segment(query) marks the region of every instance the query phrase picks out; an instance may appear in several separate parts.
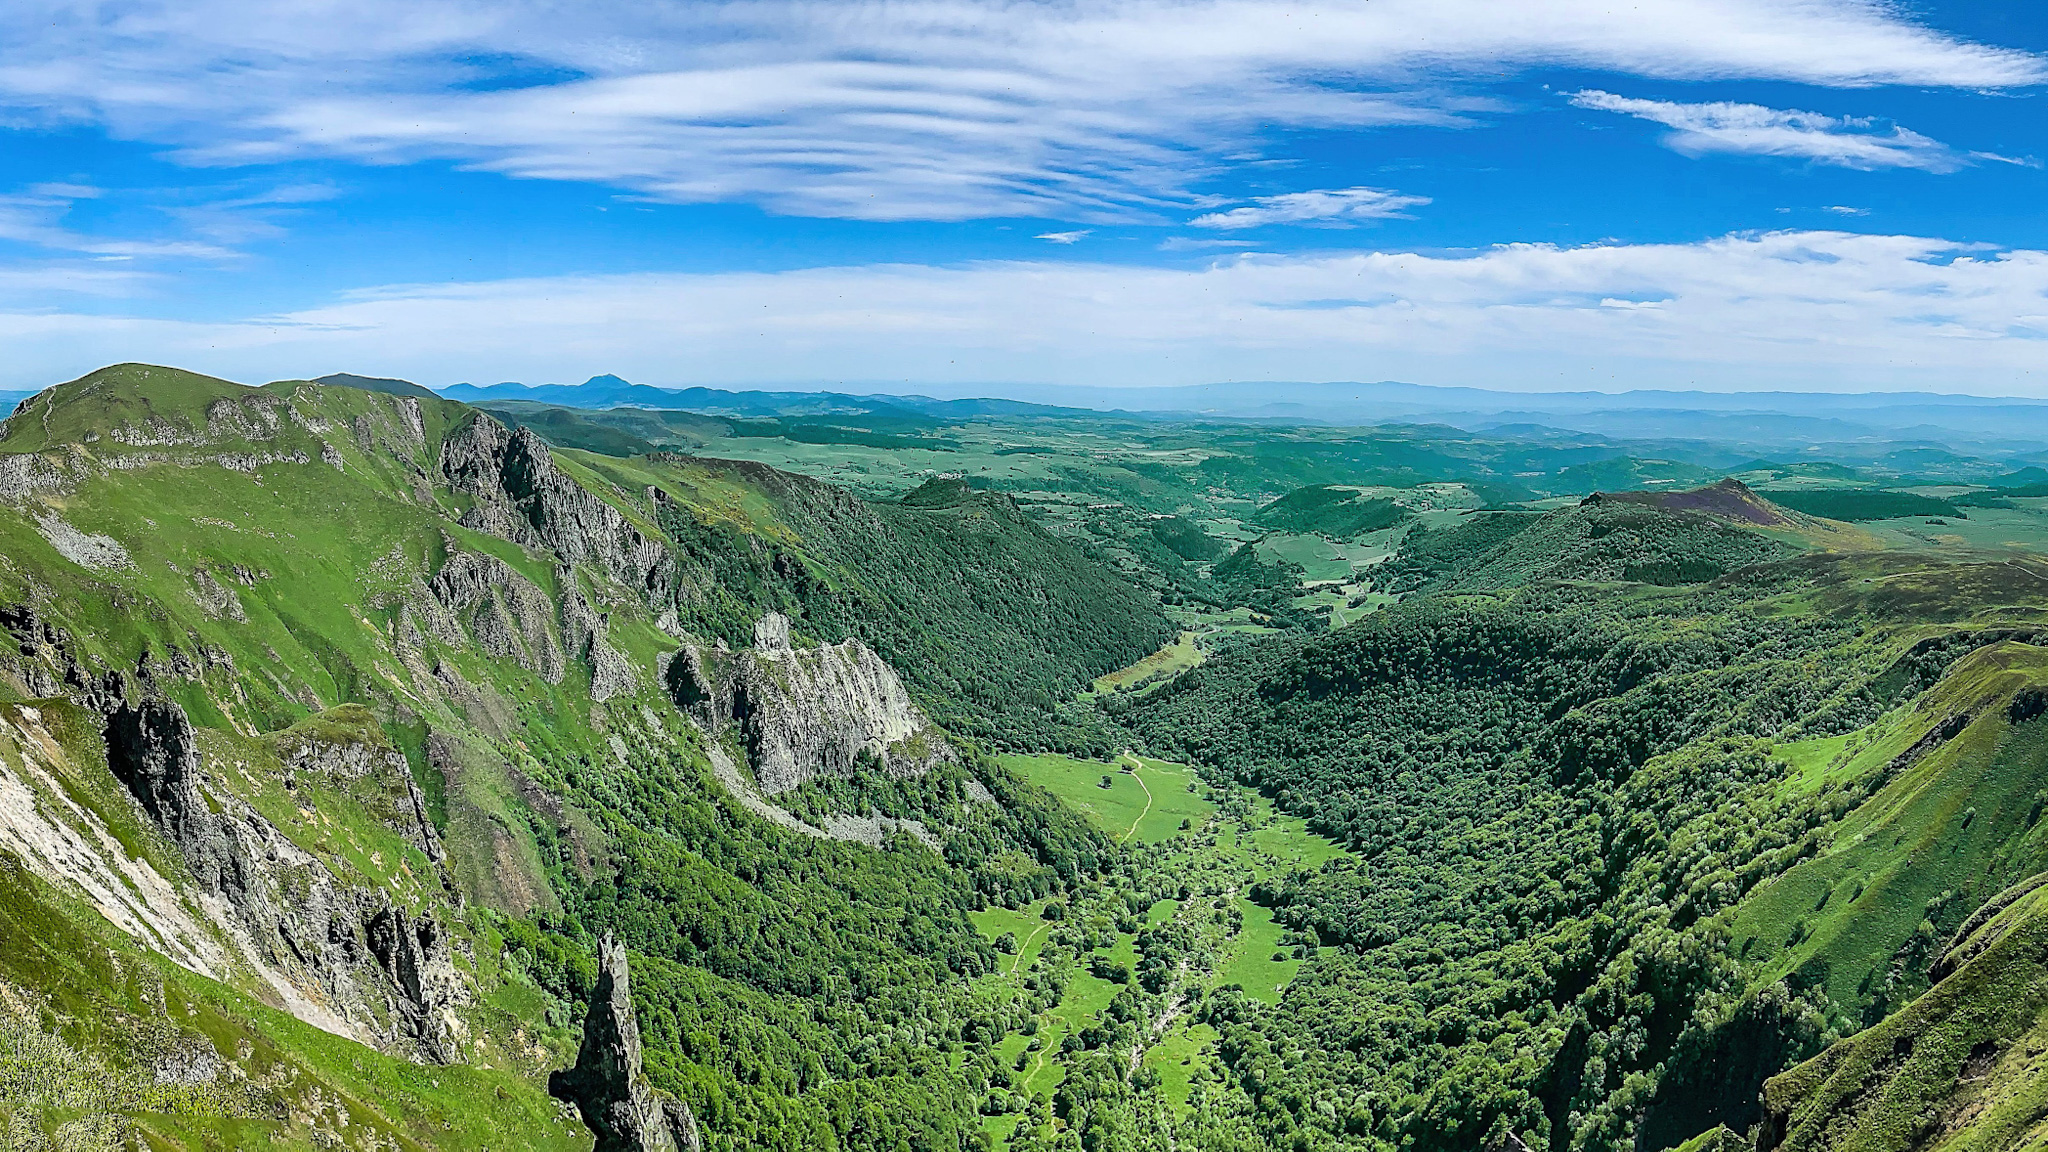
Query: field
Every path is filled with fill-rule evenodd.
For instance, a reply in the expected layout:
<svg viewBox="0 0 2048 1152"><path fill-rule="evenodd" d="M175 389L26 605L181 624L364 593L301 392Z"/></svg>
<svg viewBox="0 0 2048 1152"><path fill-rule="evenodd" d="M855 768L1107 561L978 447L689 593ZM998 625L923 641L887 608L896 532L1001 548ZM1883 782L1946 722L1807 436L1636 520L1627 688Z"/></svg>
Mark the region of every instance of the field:
<svg viewBox="0 0 2048 1152"><path fill-rule="evenodd" d="M1198 634L1192 630L1183 630L1175 640L1137 663L1097 678L1088 694L1101 695L1110 693L1146 689L1200 663L1207 656L1198 643Z"/></svg>
<svg viewBox="0 0 2048 1152"><path fill-rule="evenodd" d="M1117 840L1153 845L1182 832L1181 823L1201 824L1216 808L1188 787L1196 782L1193 770L1187 766L1126 755L1116 763L1081 760L1055 754L1001 756L1003 765L1053 793Z"/></svg>
<svg viewBox="0 0 2048 1152"><path fill-rule="evenodd" d="M1892 547L1948 551L1961 550L2048 552L2048 498L2014 498L2014 509L1975 507L1965 509L1967 519L1950 516L1916 516L1861 522L1855 526L1875 536Z"/></svg>

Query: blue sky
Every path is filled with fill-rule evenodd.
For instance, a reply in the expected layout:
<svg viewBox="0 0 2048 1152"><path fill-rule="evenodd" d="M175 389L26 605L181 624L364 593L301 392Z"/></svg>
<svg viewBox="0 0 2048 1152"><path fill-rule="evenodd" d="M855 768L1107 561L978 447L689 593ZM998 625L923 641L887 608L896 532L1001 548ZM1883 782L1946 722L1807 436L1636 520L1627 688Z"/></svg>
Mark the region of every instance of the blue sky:
<svg viewBox="0 0 2048 1152"><path fill-rule="evenodd" d="M571 380L611 371L642 382L998 392L1008 383L1176 384L1228 379L1388 379L1501 388L1903 389L2048 396L2048 8L2012 3L1871 4L1853 0L1350 0L1346 2L780 3L17 3L0 22L0 387L36 388L116 359L153 359L252 380L347 370L446 383Z"/></svg>

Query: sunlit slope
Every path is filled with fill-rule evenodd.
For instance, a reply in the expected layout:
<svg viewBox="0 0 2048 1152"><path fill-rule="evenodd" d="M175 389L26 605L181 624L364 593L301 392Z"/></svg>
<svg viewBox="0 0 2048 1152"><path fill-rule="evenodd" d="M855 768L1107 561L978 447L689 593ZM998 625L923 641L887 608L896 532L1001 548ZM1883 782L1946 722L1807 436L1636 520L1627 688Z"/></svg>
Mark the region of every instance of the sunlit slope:
<svg viewBox="0 0 2048 1152"><path fill-rule="evenodd" d="M0 706L0 941L0 1121L13 1147L114 1148L129 1144L171 1149L253 1146L312 1147L346 1137L398 1148L465 1148L499 1144L568 1149L590 1146L581 1124L561 1115L536 1080L560 1038L481 999L460 1006L467 1065L424 1066L417 1057L342 1038L278 1008L281 973L263 973L193 890L185 861L108 773L96 714L59 700ZM274 815L329 881L301 871L308 888L335 883L392 892L410 915L435 914L464 944L460 963L472 988L508 990L522 983L505 965L495 918L482 908L449 909L429 858L399 830L410 824L405 781L376 773L332 780L302 766L295 781L279 755L305 766L308 747L386 749L381 733L359 707L324 714L266 740L214 732L210 764L238 769L220 778L237 786L225 793ZM301 1013L319 992L310 985L289 995ZM313 1013L329 1019L340 1004Z"/></svg>
<svg viewBox="0 0 2048 1152"><path fill-rule="evenodd" d="M2007 641L1977 650L1959 662L1904 715L1788 781L1787 788L1813 790L1871 773L1888 782L1829 832L1827 847L1743 903L1730 925L1739 954L1777 956L1761 974L1825 988L1830 998L1862 1019L1873 1019L1918 989L1942 932L1999 889L2048 865L2048 830L2039 829L2048 777L2048 649Z"/></svg>
<svg viewBox="0 0 2048 1152"><path fill-rule="evenodd" d="M185 965L165 978L234 1001L299 1073L289 1094L261 1097L283 1147L329 1138L358 1082L425 1059L507 1070L523 1087L492 1097L449 1096L476 1115L448 1146L551 1146L559 1117L538 1086L572 1056L595 932L612 929L632 948L654 1081L691 1103L715 1147L896 1147L974 1125L987 1073L878 1020L1001 1017L1016 989L969 983L995 961L965 913L993 902L1040 900L1095 869L1111 843L971 749L923 778L875 784L935 845L902 833L878 847L761 820L717 777L706 740L673 702L663 672L684 640L749 647L765 613L787 613L799 645L863 638L888 652L927 708L996 717L991 733L1028 742L1040 721L1084 747L1089 731L1051 706L1156 647L1168 630L1154 605L996 497L947 489L883 506L759 466L557 453L451 401L297 381L254 388L151 366L120 365L39 395L0 428L0 703L20 735L0 758L0 846L26 867L18 907L62 920L32 929L57 942L117 931L115 950L146 965L150 949ZM95 1037L93 1020L127 1012L149 1027L152 994L36 966L0 977L1 991L106 1078L139 1084L157 1075L152 1057ZM409 979L410 967L356 941L432 940L458 988L433 1047L404 1054L380 995ZM112 715L158 700L168 756L189 788L182 813L137 807L157 778L118 775L108 754ZM52 1126L82 1117L166 1128L178 1101L149 1096L38 1096L0 1122ZM865 814L867 784L841 781L788 800L814 819ZM235 1033L171 1015L155 1022L252 1076ZM392 1088L379 1138L440 1121ZM262 925L235 920L247 891L266 893ZM281 927L245 949L235 933Z"/></svg>
<svg viewBox="0 0 2048 1152"><path fill-rule="evenodd" d="M1852 1149L1885 1152L1925 1149L1968 1149L1985 1152L2038 1147L2048 1132L2048 1070L2042 1066L2048 1040L2048 897L2038 875L1988 903L1966 922L1935 968L1941 978L1925 994L1882 1021L1767 1083L1764 1093L1765 1118L1756 1136L1758 1152L1815 1152Z"/></svg>

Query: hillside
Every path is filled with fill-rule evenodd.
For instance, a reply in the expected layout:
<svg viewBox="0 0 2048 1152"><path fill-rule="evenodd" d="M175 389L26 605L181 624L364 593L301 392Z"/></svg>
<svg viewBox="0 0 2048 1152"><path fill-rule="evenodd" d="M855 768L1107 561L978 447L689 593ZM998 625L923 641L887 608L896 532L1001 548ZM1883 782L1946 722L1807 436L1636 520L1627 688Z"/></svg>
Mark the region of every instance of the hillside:
<svg viewBox="0 0 2048 1152"><path fill-rule="evenodd" d="M2034 1146L2048 1109L2041 1095L2038 1060L2042 1045L2044 931L2043 876L2037 875L1990 900L1963 924L1934 966L1935 987L1896 1014L1770 1081L1764 1091L1765 1115L1755 1146L1762 1152L1853 1147L2003 1150Z"/></svg>
<svg viewBox="0 0 2048 1152"><path fill-rule="evenodd" d="M911 1014L942 1032L981 1019L991 1041L1015 1020L1017 987L973 984L997 959L969 912L1041 899L1093 876L1114 850L1044 795L933 727L910 776L864 760L881 707L960 715L985 676L1024 675L1061 699L1156 646L1165 628L1143 598L1088 584L1084 557L995 508L874 508L825 486L761 469L662 459L599 467L449 401L302 381L251 388L169 369L125 364L39 394L0 428L0 617L14 642L0 659L0 845L7 917L46 951L6 948L0 999L25 1064L0 1062L0 1082L33 1084L0 1107L16 1129L198 1148L226 1129L295 1146L351 1135L412 1146L573 1146L590 1138L545 1096L546 1073L570 1062L599 932L614 931L632 952L653 1081L697 1112L709 1147L881 1147L952 1142L976 1120L988 1073L887 1024ZM728 747L678 705L675 666L687 643L754 642L782 606L796 618L793 653L820 653L818 684L766 681L754 701L779 708L778 737L797 749L857 742L771 784L752 747ZM936 648L965 633L1030 637L1036 658L1007 671L993 649ZM941 575L940 557L1000 556L987 587ZM974 714L1001 733L1006 715L1070 730L1030 698ZM908 694L870 643L913 662ZM827 682L857 669L873 690L847 693ZM414 1061L479 1070L428 1078Z"/></svg>
<svg viewBox="0 0 2048 1152"><path fill-rule="evenodd" d="M1228 426L1170 462L1111 477L1090 447L1029 464L1052 488L1018 491L956 469L865 493L754 461L567 439L632 434L676 415L504 406L506 417L364 377L246 386L160 367L121 364L36 395L0 428L0 1124L13 1148L589 1148L613 1120L708 1149L1444 1152L1521 1146L1539 1152L2032 1146L2037 1130L2039 876L2048 872L2048 569L2017 545L1971 551L1813 517L1731 481L1503 508L1465 481L1430 481L1367 499L1362 478L1297 485L1278 503L1190 483L1268 456L1274 469L1339 468ZM1399 520L1338 541L1346 520L1386 502ZM860 436L935 435L872 421Z"/></svg>
<svg viewBox="0 0 2048 1152"><path fill-rule="evenodd" d="M1591 495L1578 505L1550 512L1480 557L1454 583L1465 588L1508 587L1544 580L1624 581L1667 585L1708 581L1734 569L1794 554L1793 546L1759 533L1756 529L1791 527L1791 520L1735 481L1686 492L1633 492Z"/></svg>
<svg viewBox="0 0 2048 1152"><path fill-rule="evenodd" d="M1408 518L1408 513L1391 500L1368 498L1353 490L1330 486L1312 486L1295 490L1257 509L1257 520L1262 526L1282 531L1319 534L1342 539L1393 526Z"/></svg>
<svg viewBox="0 0 2048 1152"><path fill-rule="evenodd" d="M2042 658L2036 626L2048 587L2022 573L1915 558L1814 557L1749 568L1740 582L1582 596L1569 585L1530 585L1483 597L1426 596L1322 638L1235 648L1147 695L1130 715L1149 748L1219 766L1266 791L1358 855L1357 864L1295 873L1255 896L1324 945L1275 1009L1212 1000L1226 1058L1252 1092L1367 1090L1351 1116L1274 1112L1263 1131L1274 1142L1361 1129L1419 1148L1466 1148L1513 1135L1533 1148L1673 1147L1720 1124L1746 1133L1763 1079L1913 1000L1941 939L1979 903L2048 862L2034 829L2048 768L2034 752ZM1959 624L1943 626L1870 590L1891 582L1912 586ZM1260 1070L1280 1052L1298 1053L1283 1089Z"/></svg>

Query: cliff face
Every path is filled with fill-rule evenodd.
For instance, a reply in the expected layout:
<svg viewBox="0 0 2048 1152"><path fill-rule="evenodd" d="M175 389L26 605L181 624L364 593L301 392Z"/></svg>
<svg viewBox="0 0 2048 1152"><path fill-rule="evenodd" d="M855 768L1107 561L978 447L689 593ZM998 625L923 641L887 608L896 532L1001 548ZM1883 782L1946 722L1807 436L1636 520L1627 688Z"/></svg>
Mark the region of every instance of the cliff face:
<svg viewBox="0 0 2048 1152"><path fill-rule="evenodd" d="M792 646L787 618L771 613L756 625L754 647L738 654L691 644L672 657L665 679L671 698L712 734L738 733L762 791L770 795L792 789L820 775L847 776L865 759L896 775L918 775L939 763L955 761L957 755L922 710L911 701L894 669L858 639L803 650Z"/></svg>
<svg viewBox="0 0 2048 1152"><path fill-rule="evenodd" d="M454 965L448 933L436 915L449 901L439 870L445 852L403 758L361 708L341 709L240 752L211 754L181 706L167 699L140 694L119 674L68 701L16 707L0 718L0 842L42 876L81 892L107 920L189 969L217 979L239 980L307 1023L410 1058L440 1063L459 1058L460 1023L453 1009L471 999ZM265 769L290 795L346 793L360 813L416 850L429 883L394 887L307 849L246 799L215 784L224 773ZM106 800L95 806L75 782L91 776L76 734L97 727L109 775L134 803L131 810Z"/></svg>
<svg viewBox="0 0 2048 1152"><path fill-rule="evenodd" d="M631 694L640 683L629 661L608 641L608 617L588 601L577 570L583 565L650 607L664 604L672 596L676 580L675 560L661 541L642 533L618 510L580 485L556 464L546 443L529 429L511 430L481 414L446 438L441 453L442 472L452 487L477 501L462 518L463 525L556 555L561 634L568 658L586 660L592 672L591 695L597 702ZM501 561L461 554L466 565L496 563L493 571L458 573L459 579L436 578L435 594L455 611L453 599L442 594L487 587L489 596L473 591L460 597L472 605L471 627L485 650L520 656L525 665L546 675L561 657L531 624L545 598ZM512 611L506 611L506 593L512 594Z"/></svg>
<svg viewBox="0 0 2048 1152"><path fill-rule="evenodd" d="M464 525L554 553L570 564L590 564L654 604L666 599L674 584L674 561L660 541L640 532L618 510L577 483L557 466L545 441L529 429L510 430L481 413L449 435L441 450L441 468L451 487L478 500L463 518Z"/></svg>

